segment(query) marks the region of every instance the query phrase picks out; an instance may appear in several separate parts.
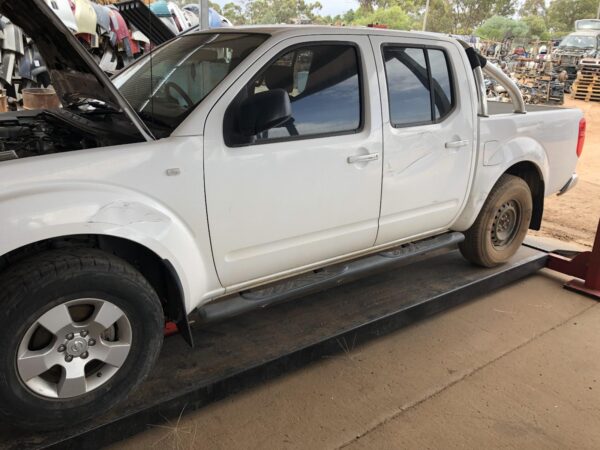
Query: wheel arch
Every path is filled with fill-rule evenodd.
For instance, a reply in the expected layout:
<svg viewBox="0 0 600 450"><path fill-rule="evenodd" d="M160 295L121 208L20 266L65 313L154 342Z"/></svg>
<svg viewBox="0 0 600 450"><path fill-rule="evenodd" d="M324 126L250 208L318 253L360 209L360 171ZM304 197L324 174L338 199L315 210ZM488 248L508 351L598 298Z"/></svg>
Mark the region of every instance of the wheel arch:
<svg viewBox="0 0 600 450"><path fill-rule="evenodd" d="M152 250L137 242L121 237L99 234L76 234L54 237L26 244L0 256L0 271L25 259L45 251L67 248L95 248L116 256L126 261L138 270L155 290L161 301L166 319L173 321L177 324L182 336L192 346L193 342L190 332L184 292L181 280L172 262L167 259L163 258Z"/></svg>
<svg viewBox="0 0 600 450"><path fill-rule="evenodd" d="M529 228L533 230L540 230L544 209L545 187L545 182L540 169L536 164L530 161L521 161L508 168L504 173L516 176L524 180L528 185L532 194L533 208L531 222Z"/></svg>
<svg viewBox="0 0 600 450"><path fill-rule="evenodd" d="M544 153L536 153L526 156L522 156L514 159L506 165L480 166L473 182L473 186L465 207L458 219L451 228L454 231L465 231L471 227L477 218L493 187L504 174L513 175L523 179L528 185L532 193L533 207L530 229L540 230L544 209L544 200L547 189L548 161Z"/></svg>

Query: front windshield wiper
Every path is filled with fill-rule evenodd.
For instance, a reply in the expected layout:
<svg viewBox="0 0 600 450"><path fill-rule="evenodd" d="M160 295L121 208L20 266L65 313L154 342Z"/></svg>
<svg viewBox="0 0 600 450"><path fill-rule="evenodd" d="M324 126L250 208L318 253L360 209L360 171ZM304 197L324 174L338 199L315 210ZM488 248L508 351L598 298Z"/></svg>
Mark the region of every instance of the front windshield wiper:
<svg viewBox="0 0 600 450"><path fill-rule="evenodd" d="M92 110L84 111L92 113L94 112L111 113L123 113L122 109L116 107L104 102L94 99L85 99L68 105L69 108L80 108L86 106L93 108Z"/></svg>

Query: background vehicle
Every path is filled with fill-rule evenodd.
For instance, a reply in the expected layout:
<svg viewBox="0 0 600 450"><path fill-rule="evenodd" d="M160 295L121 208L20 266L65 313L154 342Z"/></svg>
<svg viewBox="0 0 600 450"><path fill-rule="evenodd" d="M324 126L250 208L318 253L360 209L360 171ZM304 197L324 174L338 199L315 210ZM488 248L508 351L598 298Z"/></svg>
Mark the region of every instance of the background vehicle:
<svg viewBox="0 0 600 450"><path fill-rule="evenodd" d="M600 32L599 21L592 19L576 21L576 31L566 36L559 44L553 55L553 62L557 65L556 69L558 72L565 70L568 74L567 90L569 93L572 82L576 79L580 61L584 58L596 58L600 57Z"/></svg>
<svg viewBox="0 0 600 450"><path fill-rule="evenodd" d="M5 313L0 317L0 398L0 413L16 424L43 429L84 420L109 409L142 380L159 353L164 318L175 320L185 332L187 315L197 307L241 311L326 280L341 280L348 272L359 273L363 258L393 258L456 241L457 231L465 234L460 250L472 262L489 267L506 261L518 248L529 227L540 228L544 196L569 190L577 180L573 173L582 146L585 123L579 110L534 106L526 113L519 91L507 77L453 39L435 35L368 29L317 27L235 28L183 35L158 48L151 58L142 58L110 81L41 0L0 1L0 11L34 38L45 35L38 43L64 108L58 110L13 113L0 117L0 136L3 147L0 168L0 294ZM481 67L508 89L514 104L487 102Z"/></svg>

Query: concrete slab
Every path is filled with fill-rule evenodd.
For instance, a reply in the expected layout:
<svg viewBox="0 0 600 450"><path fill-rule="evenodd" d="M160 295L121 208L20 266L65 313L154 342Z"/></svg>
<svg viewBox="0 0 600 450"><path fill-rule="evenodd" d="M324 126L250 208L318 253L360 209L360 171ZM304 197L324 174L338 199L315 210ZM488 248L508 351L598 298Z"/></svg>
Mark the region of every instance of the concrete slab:
<svg viewBox="0 0 600 450"><path fill-rule="evenodd" d="M600 448L600 383L600 307L592 307L502 357L493 361L437 395L431 397L416 407L406 410L352 442L347 449L367 448L439 448L443 442L443 448L527 448L562 449L566 448L593 449Z"/></svg>
<svg viewBox="0 0 600 450"><path fill-rule="evenodd" d="M556 341L548 340L546 336L574 321L580 322L597 303L560 288L565 279L543 272L519 283L360 347L346 341L338 343L344 350L344 355L323 358L321 362L183 417L176 423L149 424L149 431L114 446L115 449L161 447L226 449L313 448L337 448L348 445L358 448L404 447L450 447L480 442L490 446L498 436L509 436L512 430L540 445L555 442L556 434L546 430L524 433L530 423L521 419L499 420L501 430L492 434L471 417L478 406L487 408L481 416L481 424L490 417L506 417L515 407L508 400L521 404L520 415L552 403L552 397L538 399L530 387L533 375L540 376L533 368L545 363L549 369L561 364L565 355L574 349L563 341L564 350L558 350ZM558 376L547 377L545 389L575 399L580 391ZM598 368L595 363L583 364L582 358L579 367L582 385ZM572 333L584 335L569 338L580 343L588 339L592 324L587 328L574 326ZM453 407L453 413L447 417L429 405L444 398L443 408ZM498 375L487 367L495 367L506 360L513 361ZM575 422L577 416L590 413L571 406L568 413ZM424 408L431 408L406 425L402 425L409 414L418 414ZM595 442L595 431L589 435L589 442ZM463 428L459 428L460 417L464 418ZM535 351L523 351L536 344ZM436 435L430 432L440 426ZM395 432L403 426L404 433Z"/></svg>

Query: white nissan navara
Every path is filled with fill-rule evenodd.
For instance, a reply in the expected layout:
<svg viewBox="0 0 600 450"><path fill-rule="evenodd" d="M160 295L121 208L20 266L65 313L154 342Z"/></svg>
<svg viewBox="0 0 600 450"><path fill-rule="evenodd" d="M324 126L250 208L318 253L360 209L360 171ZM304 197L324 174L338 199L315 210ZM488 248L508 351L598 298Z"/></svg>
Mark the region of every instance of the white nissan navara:
<svg viewBox="0 0 600 450"><path fill-rule="evenodd" d="M188 33L160 46L110 80L43 0L0 0L0 11L35 41L63 107L56 110L8 112L0 118L0 418L28 428L49 428L79 422L110 409L146 377L160 352L165 320L176 321L184 337L190 339L187 317L196 308L207 322L317 290L423 252L458 244L468 261L488 267L504 263L516 252L529 228L540 228L545 196L565 192L577 182L574 171L584 140L585 122L579 109L524 105L517 87L463 42L435 34L332 27L251 27ZM512 103L487 103L483 74L496 78L511 93Z"/></svg>

